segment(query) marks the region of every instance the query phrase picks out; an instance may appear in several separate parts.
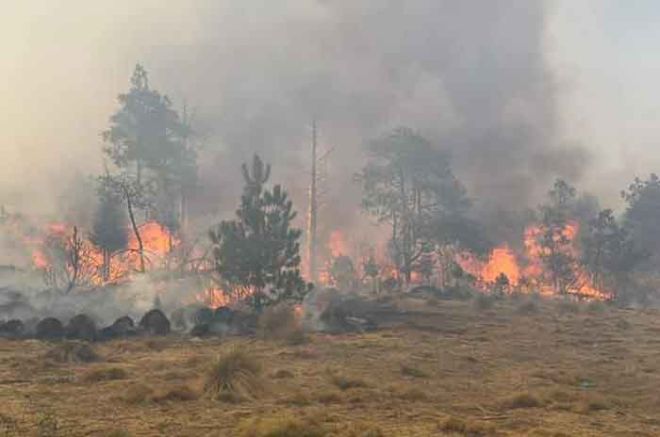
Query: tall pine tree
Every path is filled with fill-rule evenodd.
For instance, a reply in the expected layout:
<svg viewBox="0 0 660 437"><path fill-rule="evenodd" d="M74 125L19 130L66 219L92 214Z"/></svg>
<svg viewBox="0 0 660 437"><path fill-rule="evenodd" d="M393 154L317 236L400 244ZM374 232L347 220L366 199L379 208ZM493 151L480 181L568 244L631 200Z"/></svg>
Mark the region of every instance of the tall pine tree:
<svg viewBox="0 0 660 437"><path fill-rule="evenodd" d="M265 187L270 177L270 167L255 154L250 169L245 163L242 168L245 184L240 206L236 212L236 219L221 222L216 229L211 230L210 237L214 246L213 252L216 270L222 279L238 290L250 290L251 304L258 313L266 306L284 300L299 300L303 297L308 288L301 277L299 267L301 259L299 254L301 230L290 227L296 214L286 192L279 184L269 189Z"/></svg>

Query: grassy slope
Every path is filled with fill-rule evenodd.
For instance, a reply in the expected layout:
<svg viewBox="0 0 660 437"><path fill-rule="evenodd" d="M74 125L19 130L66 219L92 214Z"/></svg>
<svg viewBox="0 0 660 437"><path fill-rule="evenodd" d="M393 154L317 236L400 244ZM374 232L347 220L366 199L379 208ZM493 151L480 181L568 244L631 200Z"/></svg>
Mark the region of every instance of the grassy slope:
<svg viewBox="0 0 660 437"><path fill-rule="evenodd" d="M541 302L521 308L520 301L499 302L491 309L479 310L470 302L437 302L430 304L408 299L398 305L409 313L391 327L370 334L333 336L313 335L308 343L294 346L253 340L249 346L264 364L264 388L258 399L234 403L214 401L199 394L208 365L228 343L218 340L194 341L174 338L112 342L95 347L104 360L88 364L53 364L42 358L52 345L34 341L0 341L0 434L87 435L237 435L237 429L256 418L287 418L314 422L330 435L486 435L660 435L660 312L617 310L594 306Z"/></svg>

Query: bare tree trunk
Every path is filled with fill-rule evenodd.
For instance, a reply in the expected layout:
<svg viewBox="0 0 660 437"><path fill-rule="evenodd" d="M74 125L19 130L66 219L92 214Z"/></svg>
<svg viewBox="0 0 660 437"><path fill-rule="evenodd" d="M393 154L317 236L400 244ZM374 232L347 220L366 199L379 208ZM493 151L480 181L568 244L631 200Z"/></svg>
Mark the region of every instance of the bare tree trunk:
<svg viewBox="0 0 660 437"><path fill-rule="evenodd" d="M143 242L136 223L132 205L131 196L126 188L124 191L127 203L127 206L129 217L134 234L138 243L138 248L140 259L140 270L143 274L145 272L145 268L144 251Z"/></svg>
<svg viewBox="0 0 660 437"><path fill-rule="evenodd" d="M73 228L73 233L71 243L70 254L70 258L69 260L72 271L66 291L67 294L74 288L77 282L80 266L80 261L81 243L78 237L78 231L76 225Z"/></svg>

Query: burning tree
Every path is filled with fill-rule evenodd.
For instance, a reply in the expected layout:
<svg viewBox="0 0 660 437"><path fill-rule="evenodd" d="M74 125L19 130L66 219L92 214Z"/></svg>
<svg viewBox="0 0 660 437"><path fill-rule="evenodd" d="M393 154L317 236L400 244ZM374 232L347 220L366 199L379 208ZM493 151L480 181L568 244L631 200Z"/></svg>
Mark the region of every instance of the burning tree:
<svg viewBox="0 0 660 437"><path fill-rule="evenodd" d="M101 250L103 258L102 272L102 276L104 283L110 279L111 261L113 255L127 248L128 244L127 223L125 212L121 204L121 197L107 185L101 185L99 188L99 205L94 219L93 228L90 238L91 242Z"/></svg>
<svg viewBox="0 0 660 437"><path fill-rule="evenodd" d="M240 206L236 213L236 219L222 222L210 232L216 271L231 287L239 292L249 289L251 303L256 312L261 312L264 306L284 300L300 300L308 289L300 274L299 267L301 259L299 254L301 230L290 227L296 214L286 192L279 184L270 189L264 187L270 177L270 166L263 163L259 156L254 155L250 170L245 163L242 168L245 184Z"/></svg>
<svg viewBox="0 0 660 437"><path fill-rule="evenodd" d="M392 257L405 282L410 283L417 260L432 247L428 242L444 240L448 237L442 233L448 229L440 224L447 223L450 217L462 216L470 205L462 186L452 173L447 154L433 147L430 142L410 129L402 127L370 143L367 148L368 163L356 177L363 187L362 207L380 223L387 223L391 228L390 248Z"/></svg>
<svg viewBox="0 0 660 437"><path fill-rule="evenodd" d="M333 259L329 269L330 280L339 290L353 290L357 284L357 273L351 258L345 255L339 255Z"/></svg>
<svg viewBox="0 0 660 437"><path fill-rule="evenodd" d="M110 127L101 134L107 145L104 149L105 153L122 173L133 178L137 191L146 192L142 185L149 184L152 188L152 198L148 205L147 215L165 225L171 233L177 231L183 216L184 193L195 182L196 172L196 152L189 142L192 133L187 115L182 118L173 108L170 99L150 87L147 72L138 63L131 78L131 88L127 93L119 95L118 100L121 107L110 119Z"/></svg>
<svg viewBox="0 0 660 437"><path fill-rule="evenodd" d="M577 261L573 252L573 237L570 231L570 214L572 205L576 197L576 189L559 178L554 184L553 189L548 192L549 202L539 207L540 219L539 231L536 238L540 249L540 258L546 269L555 292L561 294L567 293L577 280L574 266Z"/></svg>
<svg viewBox="0 0 660 437"><path fill-rule="evenodd" d="M53 225L41 249L41 255L44 259L43 271L45 284L66 294L78 287L92 286L98 273L94 259L93 248L82 236L75 225L70 232L65 225Z"/></svg>

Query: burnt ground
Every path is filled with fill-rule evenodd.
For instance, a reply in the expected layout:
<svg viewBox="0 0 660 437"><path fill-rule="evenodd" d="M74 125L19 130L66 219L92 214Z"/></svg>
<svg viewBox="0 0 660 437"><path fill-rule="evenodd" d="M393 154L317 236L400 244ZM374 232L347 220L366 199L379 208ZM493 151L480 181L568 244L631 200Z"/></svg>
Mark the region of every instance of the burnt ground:
<svg viewBox="0 0 660 437"><path fill-rule="evenodd" d="M53 344L34 340L20 341L0 340L0 435L49 435L298 436L342 435L351 436L512 435L565 436L594 435L645 436L660 435L660 312L656 310L620 310L600 304L559 303L555 301L509 300L495 302L426 301L407 298L396 303L399 313L384 317L385 327L369 333L333 335L313 334L303 344L256 340L190 339L173 335L163 338L121 340L93 345L99 359L88 363L77 360L58 362L46 357ZM264 366L257 398L233 402L213 400L202 392L203 379L211 362L219 353L237 342L244 344Z"/></svg>

